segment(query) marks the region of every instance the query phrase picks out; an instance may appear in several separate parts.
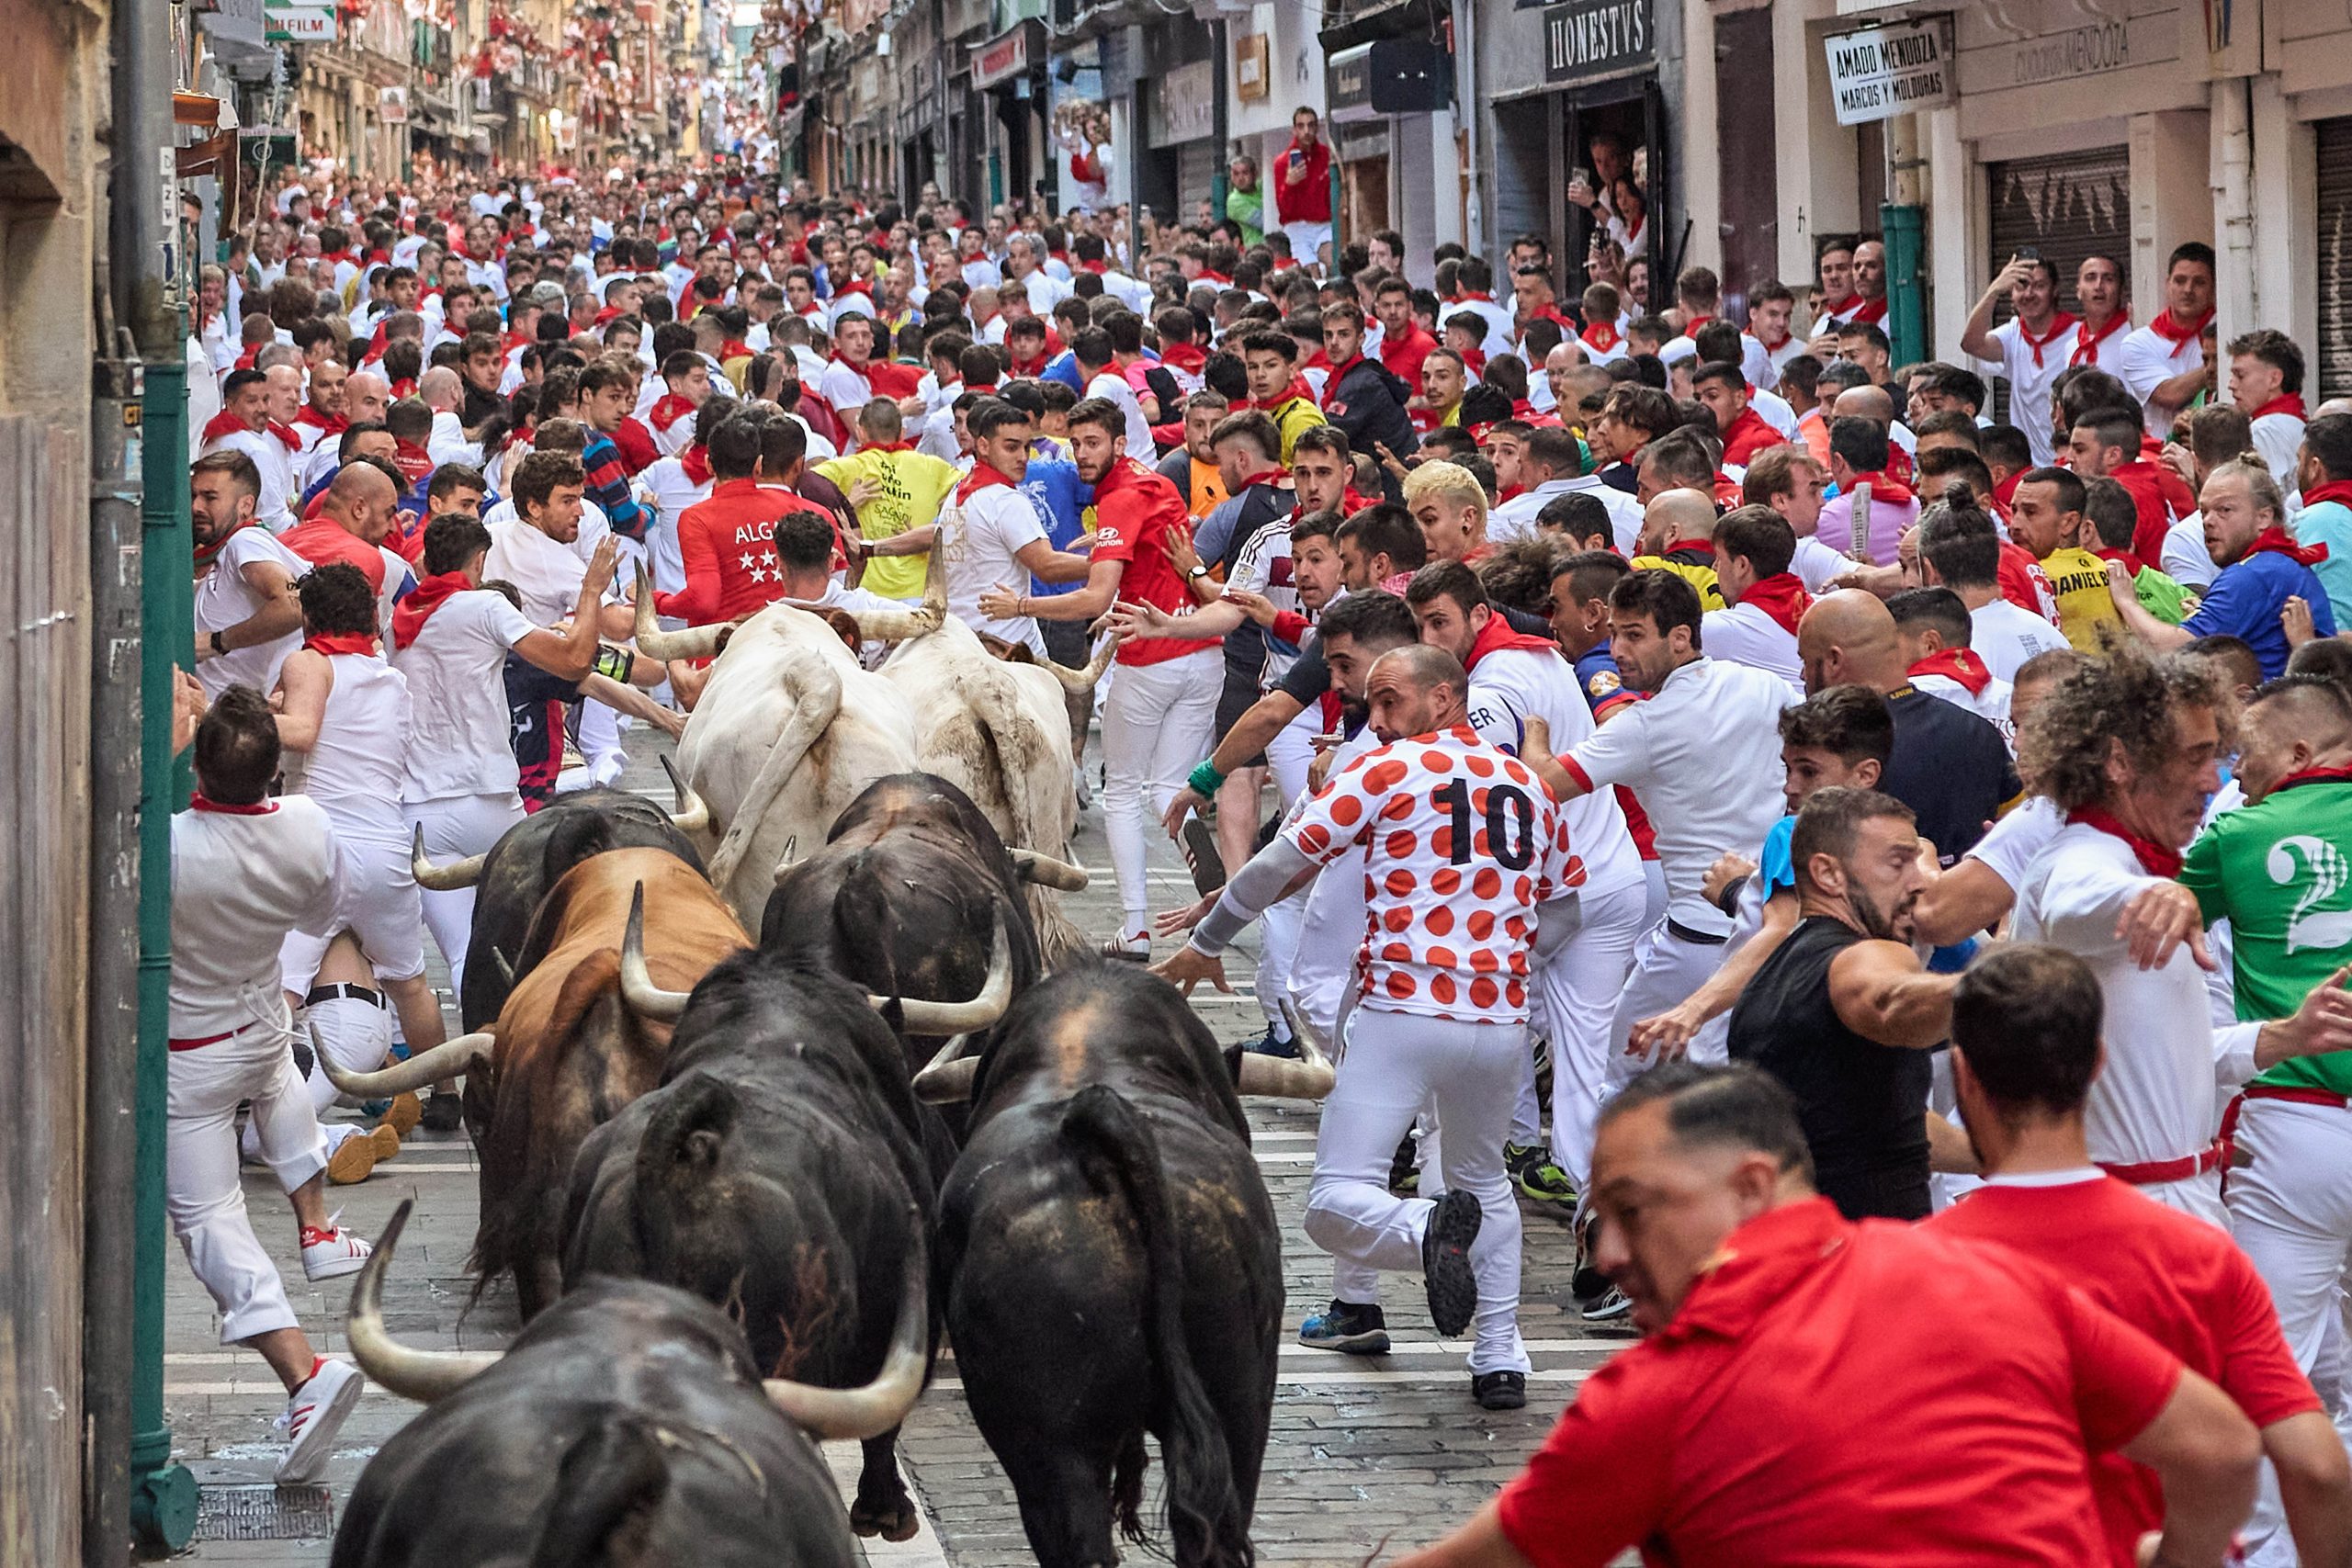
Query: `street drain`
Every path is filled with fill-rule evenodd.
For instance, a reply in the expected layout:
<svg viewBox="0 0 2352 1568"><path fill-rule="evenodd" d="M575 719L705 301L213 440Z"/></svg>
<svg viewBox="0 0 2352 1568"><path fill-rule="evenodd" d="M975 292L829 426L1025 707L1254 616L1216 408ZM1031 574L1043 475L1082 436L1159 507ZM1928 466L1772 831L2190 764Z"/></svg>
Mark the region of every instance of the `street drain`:
<svg viewBox="0 0 2352 1568"><path fill-rule="evenodd" d="M199 1541L287 1540L323 1540L333 1537L334 1525L332 1497L327 1487L315 1485L209 1484L200 1487L198 1517L193 1539Z"/></svg>

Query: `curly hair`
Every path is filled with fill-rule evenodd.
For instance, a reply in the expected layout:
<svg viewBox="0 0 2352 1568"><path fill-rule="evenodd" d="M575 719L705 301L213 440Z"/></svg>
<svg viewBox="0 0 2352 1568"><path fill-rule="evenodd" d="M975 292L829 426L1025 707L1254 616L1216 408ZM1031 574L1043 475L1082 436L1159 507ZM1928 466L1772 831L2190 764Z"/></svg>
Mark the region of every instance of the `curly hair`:
<svg viewBox="0 0 2352 1568"><path fill-rule="evenodd" d="M2225 750L2233 743L2235 726L2234 702L2211 660L2178 653L2153 659L2136 644L2112 641L2104 658L2084 660L2033 710L2018 738L2018 767L2029 788L2068 811L2106 802L2111 790L2106 764L2118 745L2138 772L2159 768L2177 748L2172 714L2176 708L2206 708L2213 713Z"/></svg>
<svg viewBox="0 0 2352 1568"><path fill-rule="evenodd" d="M1476 571L1491 602L1540 616L1549 615L1551 581L1561 552L1549 536L1515 540L1498 547L1476 566Z"/></svg>

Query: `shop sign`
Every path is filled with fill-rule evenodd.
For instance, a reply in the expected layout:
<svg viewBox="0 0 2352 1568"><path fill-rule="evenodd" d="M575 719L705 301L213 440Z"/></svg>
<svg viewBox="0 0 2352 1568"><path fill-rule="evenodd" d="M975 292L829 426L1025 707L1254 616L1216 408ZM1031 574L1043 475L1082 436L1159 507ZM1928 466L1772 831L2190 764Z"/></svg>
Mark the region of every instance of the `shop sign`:
<svg viewBox="0 0 2352 1568"><path fill-rule="evenodd" d="M269 42L334 42L337 38L336 14L331 6L295 5L289 0L266 0L266 40Z"/></svg>
<svg viewBox="0 0 2352 1568"><path fill-rule="evenodd" d="M1546 82L1556 84L1594 80L1654 65L1657 55L1654 19L1649 0L1567 0L1565 4L1545 5L1542 10Z"/></svg>
<svg viewBox="0 0 2352 1568"><path fill-rule="evenodd" d="M985 88L1026 72L1031 64L1029 29L1025 24L1016 26L1012 31L977 50L972 60L971 75L975 88Z"/></svg>
<svg viewBox="0 0 2352 1568"><path fill-rule="evenodd" d="M389 85L379 89L378 116L383 124L405 124L409 118L408 89L403 85Z"/></svg>
<svg viewBox="0 0 2352 1568"><path fill-rule="evenodd" d="M1840 126L1853 126L1948 105L1955 100L1951 17L1947 16L1907 21L1826 38L1825 44L1835 115Z"/></svg>
<svg viewBox="0 0 2352 1568"><path fill-rule="evenodd" d="M1327 62L1326 100L1329 112L1334 115L1359 109L1369 112L1371 97L1371 44L1366 43L1330 55Z"/></svg>

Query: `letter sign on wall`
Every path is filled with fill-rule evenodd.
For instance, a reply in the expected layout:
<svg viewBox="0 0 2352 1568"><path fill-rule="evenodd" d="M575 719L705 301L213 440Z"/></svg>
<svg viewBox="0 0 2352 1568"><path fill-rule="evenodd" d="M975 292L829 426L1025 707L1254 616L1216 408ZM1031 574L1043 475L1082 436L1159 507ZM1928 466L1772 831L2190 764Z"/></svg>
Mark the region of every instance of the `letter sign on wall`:
<svg viewBox="0 0 2352 1568"><path fill-rule="evenodd" d="M1850 126L1947 105L1955 100L1951 18L1947 16L1894 24L1825 39L1834 110L1839 125Z"/></svg>

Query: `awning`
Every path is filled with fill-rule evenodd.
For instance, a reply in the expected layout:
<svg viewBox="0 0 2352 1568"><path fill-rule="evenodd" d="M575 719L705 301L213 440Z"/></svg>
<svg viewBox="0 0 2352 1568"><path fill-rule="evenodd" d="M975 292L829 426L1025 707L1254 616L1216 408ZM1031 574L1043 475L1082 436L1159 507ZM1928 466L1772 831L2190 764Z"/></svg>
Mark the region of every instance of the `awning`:
<svg viewBox="0 0 2352 1568"><path fill-rule="evenodd" d="M1437 25L1439 13L1434 0L1371 0L1370 4L1351 6L1317 33L1327 55L1335 55L1377 39L1413 36L1427 37Z"/></svg>

